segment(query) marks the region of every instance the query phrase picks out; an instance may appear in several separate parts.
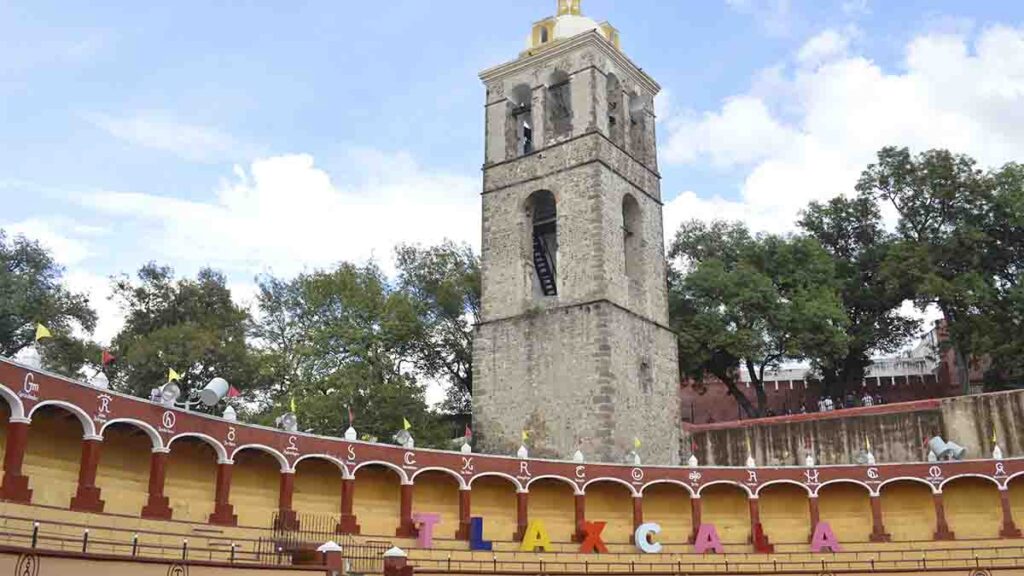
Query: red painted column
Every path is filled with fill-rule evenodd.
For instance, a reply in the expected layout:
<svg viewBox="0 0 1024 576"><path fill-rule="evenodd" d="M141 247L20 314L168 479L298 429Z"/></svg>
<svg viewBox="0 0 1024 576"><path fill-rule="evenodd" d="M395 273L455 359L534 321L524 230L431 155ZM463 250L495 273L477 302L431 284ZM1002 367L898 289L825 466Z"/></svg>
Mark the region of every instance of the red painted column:
<svg viewBox="0 0 1024 576"><path fill-rule="evenodd" d="M279 502L278 525L281 528L287 530L294 530L298 528L297 514L293 509L294 481L295 473L282 471L280 475L279 492Z"/></svg>
<svg viewBox="0 0 1024 576"><path fill-rule="evenodd" d="M869 539L873 542L888 542L892 539L889 534L885 532L881 504L881 499L879 495L871 495L870 499L872 518L872 532Z"/></svg>
<svg viewBox="0 0 1024 576"><path fill-rule="evenodd" d="M337 528L338 532L344 534L360 534L360 527L357 523L357 519L353 512L353 507L355 484L354 478L343 478L341 490L341 517L340 522Z"/></svg>
<svg viewBox="0 0 1024 576"><path fill-rule="evenodd" d="M955 535L949 528L945 515L944 502L942 493L933 494L933 496L936 518L936 531L933 537L936 540L951 540L955 539Z"/></svg>
<svg viewBox="0 0 1024 576"><path fill-rule="evenodd" d="M4 460L3 464L4 474L2 484L0 488L0 497L5 500L22 503L27 503L31 501L32 490L28 488L29 482L28 477L22 474L22 466L27 446L29 419L12 419L8 423Z"/></svg>
<svg viewBox="0 0 1024 576"><path fill-rule="evenodd" d="M517 541L521 541L528 526L528 492L520 491L516 493L517 507L517 529L512 538Z"/></svg>
<svg viewBox="0 0 1024 576"><path fill-rule="evenodd" d="M401 491L400 514L400 524L396 532L396 537L409 538L417 537L418 532L412 519L413 493L413 484L401 484Z"/></svg>
<svg viewBox="0 0 1024 576"><path fill-rule="evenodd" d="M586 516L585 509L586 507L585 494L577 494L574 496L575 508L575 532L573 536L573 542L582 542L585 534L585 526Z"/></svg>
<svg viewBox="0 0 1024 576"><path fill-rule="evenodd" d="M1003 522L1002 528L999 535L1004 538L1017 538L1021 537L1021 530L1016 527L1013 517L1009 494L1008 490L1003 489L999 491L1002 510Z"/></svg>
<svg viewBox="0 0 1024 576"><path fill-rule="evenodd" d="M172 510L169 506L169 500L164 494L164 490L166 474L166 464L169 451L152 451L151 457L149 481L148 500L141 513L142 518L169 520L172 515Z"/></svg>
<svg viewBox="0 0 1024 576"><path fill-rule="evenodd" d="M455 539L468 541L470 538L471 500L471 492L468 488L459 491L459 526L455 534Z"/></svg>
<svg viewBox="0 0 1024 576"><path fill-rule="evenodd" d="M817 496L809 497L809 501L810 534L808 536L808 542L810 542L820 520L819 502Z"/></svg>
<svg viewBox="0 0 1024 576"><path fill-rule="evenodd" d="M690 497L691 508L692 528L692 532L688 541L691 543L695 542L699 530L702 523L702 508L700 496Z"/></svg>
<svg viewBox="0 0 1024 576"><path fill-rule="evenodd" d="M70 510L93 512L99 513L103 511L104 503L100 498L100 489L95 485L102 442L101 438L90 438L82 440L82 446L77 490L70 503Z"/></svg>
<svg viewBox="0 0 1024 576"><path fill-rule="evenodd" d="M751 531L750 541L754 546L755 551L761 553L769 553L773 551L773 547L770 543L763 529L763 526L760 521L759 506L759 498L753 497L748 500Z"/></svg>
<svg viewBox="0 0 1024 576"><path fill-rule="evenodd" d="M635 544L635 531L644 523L643 516L643 502L642 495L637 496L633 496L632 501L633 532L630 537L630 542Z"/></svg>
<svg viewBox="0 0 1024 576"><path fill-rule="evenodd" d="M225 462L218 464L215 498L215 506L214 511L210 516L209 523L214 524L230 526L237 526L237 516L233 512L233 507L230 503L230 493L233 464Z"/></svg>

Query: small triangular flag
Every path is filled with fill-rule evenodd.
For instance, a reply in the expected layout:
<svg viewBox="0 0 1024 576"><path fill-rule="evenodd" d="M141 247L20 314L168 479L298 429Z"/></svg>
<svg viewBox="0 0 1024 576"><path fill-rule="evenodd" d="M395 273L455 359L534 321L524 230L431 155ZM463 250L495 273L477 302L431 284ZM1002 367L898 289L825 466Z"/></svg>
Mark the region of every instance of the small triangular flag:
<svg viewBox="0 0 1024 576"><path fill-rule="evenodd" d="M181 376L172 368L168 368L168 382L181 381Z"/></svg>
<svg viewBox="0 0 1024 576"><path fill-rule="evenodd" d="M525 442L529 439L529 435L528 431L524 430L523 430L521 434L521 438L523 442Z"/></svg>
<svg viewBox="0 0 1024 576"><path fill-rule="evenodd" d="M639 449L640 449L642 444L640 439L638 438L634 438L634 448L638 450Z"/></svg>
<svg viewBox="0 0 1024 576"><path fill-rule="evenodd" d="M349 425L350 427L353 426L354 418L353 410L352 410L351 406L347 406Z"/></svg>
<svg viewBox="0 0 1024 576"><path fill-rule="evenodd" d="M101 365L105 367L106 366L115 362L117 358L112 354L106 350L103 350L101 354Z"/></svg>
<svg viewBox="0 0 1024 576"><path fill-rule="evenodd" d="M235 398L241 396L241 395L240 391L233 386L229 384L229 389L227 393L227 397L230 398Z"/></svg>
<svg viewBox="0 0 1024 576"><path fill-rule="evenodd" d="M50 330L41 324L37 323L36 328L35 337L35 341L39 341L45 338L53 338Z"/></svg>
<svg viewBox="0 0 1024 576"><path fill-rule="evenodd" d="M464 433L464 436L467 440L472 439L472 431L469 425L466 425Z"/></svg>
<svg viewBox="0 0 1024 576"><path fill-rule="evenodd" d="M290 399L290 411L294 414L298 413L297 412L296 408L296 404L294 396L293 395Z"/></svg>
<svg viewBox="0 0 1024 576"><path fill-rule="evenodd" d="M994 445L997 441L997 436L995 427L993 425L992 434L992 441Z"/></svg>
<svg viewBox="0 0 1024 576"><path fill-rule="evenodd" d="M403 416L403 429L406 430L410 430L412 426L410 422L405 418Z"/></svg>

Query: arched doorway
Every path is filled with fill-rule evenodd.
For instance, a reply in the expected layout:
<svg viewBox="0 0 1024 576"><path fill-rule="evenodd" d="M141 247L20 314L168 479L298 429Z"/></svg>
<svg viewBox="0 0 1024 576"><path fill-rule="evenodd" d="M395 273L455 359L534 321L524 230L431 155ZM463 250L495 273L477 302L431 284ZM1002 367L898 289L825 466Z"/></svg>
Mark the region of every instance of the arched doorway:
<svg viewBox="0 0 1024 576"><path fill-rule="evenodd" d="M873 525L871 511L870 495L867 488L859 484L847 482L826 485L819 490L818 495L820 520L828 523L840 542L869 542Z"/></svg>
<svg viewBox="0 0 1024 576"><path fill-rule="evenodd" d="M738 486L727 484L716 484L707 487L701 491L702 512L701 519L704 524L714 524L722 542L728 544L747 544L751 538L749 498L747 492Z"/></svg>
<svg viewBox="0 0 1024 576"><path fill-rule="evenodd" d="M420 513L439 514L440 522L434 526L434 538L453 539L459 527L459 482L454 477L447 473L438 471L428 471L417 475L413 482L413 514Z"/></svg>
<svg viewBox="0 0 1024 576"><path fill-rule="evenodd" d="M68 508L77 490L79 468L84 430L82 423L77 415L59 406L46 405L34 411L29 428L26 451L23 466L23 473L28 476L33 504L63 508Z"/></svg>
<svg viewBox="0 0 1024 576"><path fill-rule="evenodd" d="M575 503L573 486L564 481L553 478L545 478L529 483L528 516L531 522L537 520L541 520L547 530L552 542L571 542L575 531Z"/></svg>
<svg viewBox="0 0 1024 576"><path fill-rule="evenodd" d="M605 521L606 525L602 533L603 540L607 543L616 543L629 544L633 531L633 499L632 492L624 485L614 482L596 482L586 487L586 520L591 521Z"/></svg>
<svg viewBox="0 0 1024 576"><path fill-rule="evenodd" d="M792 543L806 543L811 533L809 496L805 488L792 484L782 483L768 486L760 490L758 503L760 520L765 533L771 543L775 544Z"/></svg>
<svg viewBox="0 0 1024 576"><path fill-rule="evenodd" d="M936 528L936 519L933 493L930 485L910 480L901 480L883 485L880 493L882 513L886 531L893 541L929 541L933 539Z"/></svg>
<svg viewBox="0 0 1024 576"><path fill-rule="evenodd" d="M368 465L358 469L355 473L353 504L353 514L357 517L362 535L393 537L400 523L401 503L401 479L397 471L381 465Z"/></svg>
<svg viewBox="0 0 1024 576"><path fill-rule="evenodd" d="M299 515L326 516L340 516L341 500L342 472L336 464L327 460L316 458L309 458L299 462L295 468L294 488L292 509Z"/></svg>
<svg viewBox="0 0 1024 576"><path fill-rule="evenodd" d="M516 485L506 478L494 476L486 476L475 479L471 486L472 515L484 518L484 529L483 536L485 540L494 541L505 541L512 540L517 528L517 506Z"/></svg>
<svg viewBox="0 0 1024 576"><path fill-rule="evenodd" d="M975 477L955 478L942 487L944 506L947 523L957 540L998 538L1002 521L1002 511L999 493L995 483L987 479Z"/></svg>
<svg viewBox="0 0 1024 576"><path fill-rule="evenodd" d="M249 448L236 453L233 458L232 482L230 494L230 500L238 519L238 526L269 528L273 527L273 518L279 507L281 464L273 455L259 449Z"/></svg>
<svg viewBox="0 0 1024 576"><path fill-rule="evenodd" d="M105 513L138 516L147 502L150 460L154 442L147 433L135 425L123 422L117 422L105 428L103 432L103 439L96 477L96 486L100 489Z"/></svg>
<svg viewBox="0 0 1024 576"><path fill-rule="evenodd" d="M174 440L171 444L166 466L165 488L164 493L169 500L173 519L197 523L207 523L214 510L218 455L214 448L203 440L191 437L185 437Z"/></svg>
<svg viewBox="0 0 1024 576"><path fill-rule="evenodd" d="M644 521L656 523L661 526L662 531L658 536L658 540L663 543L673 543L682 544L688 541L693 531L692 520L692 508L690 494L687 490L678 485L663 483L647 486L643 492L643 509Z"/></svg>

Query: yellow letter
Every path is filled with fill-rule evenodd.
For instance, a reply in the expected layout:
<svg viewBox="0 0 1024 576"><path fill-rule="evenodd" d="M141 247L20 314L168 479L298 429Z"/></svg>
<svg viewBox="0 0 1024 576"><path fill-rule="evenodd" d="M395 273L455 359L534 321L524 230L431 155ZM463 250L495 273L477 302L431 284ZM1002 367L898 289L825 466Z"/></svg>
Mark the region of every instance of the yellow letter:
<svg viewBox="0 0 1024 576"><path fill-rule="evenodd" d="M547 552L551 547L550 539L542 521L538 520L531 520L525 532L521 545L520 550L524 552L534 552L538 547L542 551Z"/></svg>

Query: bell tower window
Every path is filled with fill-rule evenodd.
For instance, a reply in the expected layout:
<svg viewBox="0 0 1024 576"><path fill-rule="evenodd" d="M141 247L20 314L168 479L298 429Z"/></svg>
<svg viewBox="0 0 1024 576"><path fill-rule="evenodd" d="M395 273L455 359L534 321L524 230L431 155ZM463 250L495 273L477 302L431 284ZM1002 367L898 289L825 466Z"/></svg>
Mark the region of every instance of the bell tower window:
<svg viewBox="0 0 1024 576"><path fill-rule="evenodd" d="M607 75L607 85L606 94L609 138L616 144L621 147L623 146L623 133L626 128L623 121L624 116L623 112L623 93L619 79L613 74Z"/></svg>
<svg viewBox="0 0 1024 576"><path fill-rule="evenodd" d="M563 138L572 134L572 103L571 84L569 76L561 71L557 71L552 74L548 84L547 93L547 120L550 125L551 140Z"/></svg>
<svg viewBox="0 0 1024 576"><path fill-rule="evenodd" d="M642 216L638 202L631 194L624 195L622 206L624 271L629 282L641 280L642 242Z"/></svg>
<svg viewBox="0 0 1024 576"><path fill-rule="evenodd" d="M514 158L530 154L534 151L532 119L532 92L529 86L525 84L519 84L513 88L508 99L509 109L506 128L507 132L506 140L514 151Z"/></svg>
<svg viewBox="0 0 1024 576"><path fill-rule="evenodd" d="M533 272L533 297L557 296L557 256L558 252L557 211L554 195L548 190L531 193L526 204L526 213L530 231L530 250Z"/></svg>

